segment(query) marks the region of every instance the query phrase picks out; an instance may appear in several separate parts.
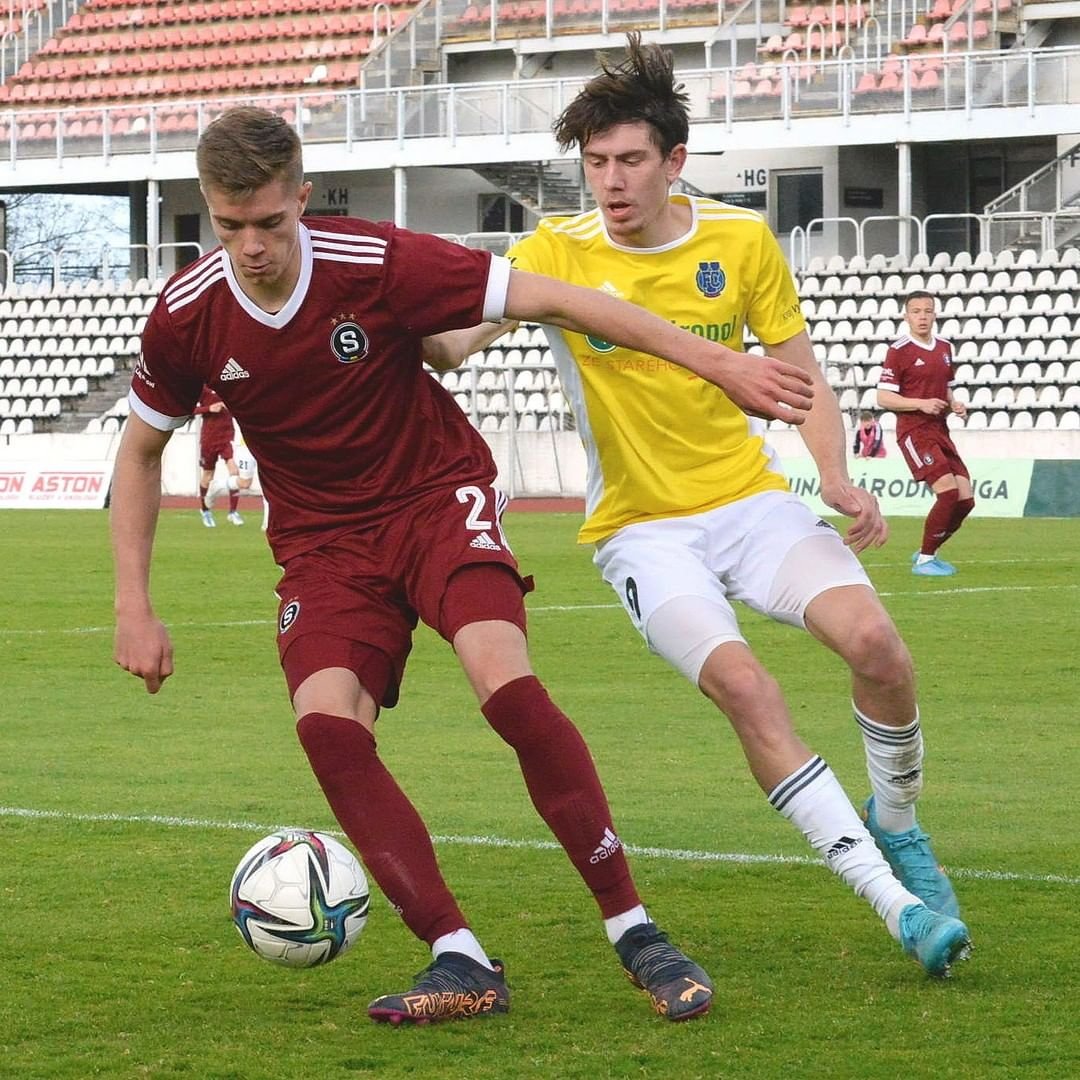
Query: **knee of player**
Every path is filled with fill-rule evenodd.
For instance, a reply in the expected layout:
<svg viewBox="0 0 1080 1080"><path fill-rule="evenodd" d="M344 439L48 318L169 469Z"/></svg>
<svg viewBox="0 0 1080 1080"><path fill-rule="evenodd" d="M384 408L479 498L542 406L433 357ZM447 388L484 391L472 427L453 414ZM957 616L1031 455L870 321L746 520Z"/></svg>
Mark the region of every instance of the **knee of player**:
<svg viewBox="0 0 1080 1080"><path fill-rule="evenodd" d="M914 679L913 664L909 650L889 617L882 611L868 613L862 617L851 638L851 644L845 658L854 672L864 678L885 686L899 686Z"/></svg>
<svg viewBox="0 0 1080 1080"><path fill-rule="evenodd" d="M783 708L782 696L777 682L757 660L744 644L731 642L720 646L711 653L702 668L699 678L699 689L735 723L757 717L766 717L776 708Z"/></svg>

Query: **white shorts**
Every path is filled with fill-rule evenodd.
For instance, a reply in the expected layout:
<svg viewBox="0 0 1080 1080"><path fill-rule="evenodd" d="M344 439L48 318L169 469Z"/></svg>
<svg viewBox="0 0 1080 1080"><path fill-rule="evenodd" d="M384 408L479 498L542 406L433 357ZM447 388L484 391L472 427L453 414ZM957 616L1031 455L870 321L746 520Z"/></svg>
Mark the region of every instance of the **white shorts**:
<svg viewBox="0 0 1080 1080"><path fill-rule="evenodd" d="M638 523L624 528L598 545L594 560L651 650L662 656L696 685L703 663L716 646L727 641L744 641L731 602L736 600L777 621L805 628L804 613L811 600L828 589L854 584L871 587L866 571L832 526L813 513L799 498L788 492L770 490L698 515Z"/></svg>
<svg viewBox="0 0 1080 1080"><path fill-rule="evenodd" d="M237 446L234 458L238 471L239 476L246 478L250 478L254 476L256 469L256 465L255 460L245 445Z"/></svg>

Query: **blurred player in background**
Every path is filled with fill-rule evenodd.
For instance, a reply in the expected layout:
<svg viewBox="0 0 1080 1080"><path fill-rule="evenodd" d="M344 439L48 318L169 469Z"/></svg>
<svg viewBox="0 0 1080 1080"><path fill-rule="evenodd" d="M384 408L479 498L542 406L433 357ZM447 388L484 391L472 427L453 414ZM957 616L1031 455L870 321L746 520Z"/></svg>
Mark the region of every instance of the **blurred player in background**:
<svg viewBox="0 0 1080 1080"><path fill-rule="evenodd" d="M796 366L764 357L748 368L738 353L696 337L639 308L537 275L512 272L507 260L426 235L350 218L301 220L313 186L304 180L299 136L282 118L266 109L231 108L204 130L196 154L201 187L220 246L169 280L148 319L130 394L131 411L117 457L111 507L116 580L116 662L156 693L173 669L171 640L151 604L149 576L161 486L161 455L172 431L184 424L206 382L221 394L243 430L272 510L267 537L282 573L277 643L303 749L337 819L383 892L413 933L431 947L434 960L412 988L377 998L368 1008L373 1020L417 1023L507 1011L510 1001L501 965L487 956L441 876L427 827L378 756L373 731L381 709L394 706L418 618L450 642L492 728L515 750L531 799L593 894L626 974L670 1020L688 1019L709 1009L713 986L703 970L667 941L640 901L593 762L582 737L533 675L527 649L524 595L528 590L501 527L505 497L492 487L497 472L489 448L451 397L422 367L422 337L486 320L531 319L585 330L676 361L681 371L715 379L751 411L800 423L810 403L809 378ZM468 766L459 764L463 792L470 790ZM601 990L583 1008L604 1010Z"/></svg>
<svg viewBox="0 0 1080 1080"><path fill-rule="evenodd" d="M803 369L815 388L813 407L799 431L818 468L823 502L852 520L843 539L793 494L761 431L723 392L642 351L619 349L601 337L545 327L565 395L571 401L588 460L586 519L578 538L596 544L595 561L644 639L727 715L740 739L751 770L772 806L798 828L831 869L872 905L894 938L933 976L947 975L952 961L967 954L971 942L953 891L915 818L915 802L922 786L923 744L910 655L854 553L884 542L888 533L875 498L849 480L843 417L814 357L795 289L778 244L759 214L706 198L668 194L687 158L687 97L674 82L671 53L630 34L627 60L591 80L554 125L561 149L578 147L597 209L571 218L548 219L507 253L517 268L563 278L650 308L671 322L742 349L744 324L763 342L769 354ZM844 659L851 669L854 715L864 741L872 795L859 815L828 765L798 738L779 686L745 643L732 604L735 599L780 622L805 629ZM500 335L497 327L448 334L426 344L426 358L434 367L451 368ZM743 355L747 369L759 359Z"/></svg>
<svg viewBox="0 0 1080 1080"><path fill-rule="evenodd" d="M210 386L205 386L193 412L201 418L199 433L200 507L203 524L207 527L215 527L210 492L218 459L223 460L230 476L228 521L235 525L243 525L243 520L238 511L239 497L237 483L238 469L233 449L234 427L233 417L219 395Z"/></svg>
<svg viewBox="0 0 1080 1080"><path fill-rule="evenodd" d="M886 456L886 449L884 443L884 433L881 423L875 416L873 412L864 410L860 414L859 424L856 430L853 442L852 451L857 458L882 458Z"/></svg>
<svg viewBox="0 0 1080 1080"><path fill-rule="evenodd" d="M231 475L228 479L230 490L234 489L240 494L251 492L257 472L257 464L253 455L247 446L241 430L238 425L235 431L234 446L237 471L235 478ZM262 531L266 531L268 526L269 512L269 504L264 495L262 501Z"/></svg>
<svg viewBox="0 0 1080 1080"><path fill-rule="evenodd" d="M909 332L891 344L883 364L877 391L878 406L897 413L896 442L913 477L928 484L936 498L925 520L921 548L913 555L912 572L920 576L951 576L957 572L954 565L936 556L939 549L960 527L975 505L970 475L950 435L947 422L950 415L966 418L966 405L954 397L951 388L954 368L952 343L935 336L936 302L930 292L914 291L905 299L904 310Z"/></svg>

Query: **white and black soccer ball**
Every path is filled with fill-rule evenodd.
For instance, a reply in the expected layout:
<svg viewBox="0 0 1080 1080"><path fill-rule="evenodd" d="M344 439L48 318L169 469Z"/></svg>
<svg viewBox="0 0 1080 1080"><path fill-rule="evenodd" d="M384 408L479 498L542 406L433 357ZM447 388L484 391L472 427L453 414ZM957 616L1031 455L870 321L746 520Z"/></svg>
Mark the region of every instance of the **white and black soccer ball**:
<svg viewBox="0 0 1080 1080"><path fill-rule="evenodd" d="M336 839L324 833L289 829L264 837L249 849L240 861L231 882L231 913L235 925L242 938L258 956L281 965L306 968L329 962L350 948L365 926L369 907L369 891L365 873L355 856Z"/></svg>

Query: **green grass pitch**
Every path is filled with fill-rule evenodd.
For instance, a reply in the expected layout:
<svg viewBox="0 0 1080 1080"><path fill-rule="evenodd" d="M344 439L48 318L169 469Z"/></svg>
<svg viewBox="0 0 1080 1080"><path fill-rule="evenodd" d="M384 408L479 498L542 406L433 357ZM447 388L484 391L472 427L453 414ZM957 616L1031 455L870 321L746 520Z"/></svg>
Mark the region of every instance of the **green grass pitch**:
<svg viewBox="0 0 1080 1080"><path fill-rule="evenodd" d="M4 606L0 614L0 1078L79 1080L94 1076L258 1080L565 1078L1062 1078L1080 1075L1080 844L1077 828L1080 520L970 520L945 554L961 568L955 579L914 579L908 568L921 523L898 518L890 545L863 558L916 656L929 761L921 817L950 869L977 948L946 984L928 981L863 904L818 864L753 784L727 722L642 645L575 539L575 514L511 514L507 526L524 570L536 574L539 589L528 599L534 668L590 741L650 912L716 979L713 1012L685 1026L665 1023L623 978L590 899L530 805L510 750L485 725L448 648L426 629L418 634L400 706L379 719L380 750L427 820L446 874L489 952L507 963L513 1012L496 1020L397 1030L368 1022L363 1009L376 994L399 989L429 960L379 894L356 948L328 967L302 973L269 966L245 949L228 918L227 886L238 857L273 824L336 829L298 746L273 643L275 569L252 511L244 528L203 529L194 510L162 512L154 579L157 607L175 637L177 673L156 698L111 663L111 578L105 513L8 511L0 514ZM867 786L843 665L804 635L746 614L744 632L785 688L799 731L860 802Z"/></svg>

